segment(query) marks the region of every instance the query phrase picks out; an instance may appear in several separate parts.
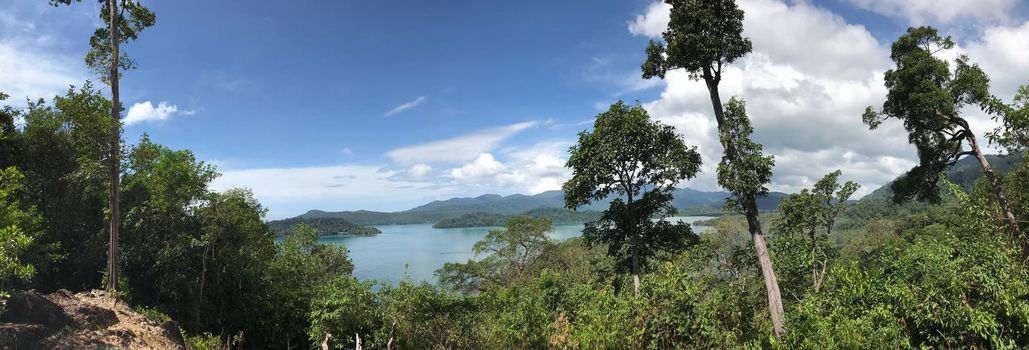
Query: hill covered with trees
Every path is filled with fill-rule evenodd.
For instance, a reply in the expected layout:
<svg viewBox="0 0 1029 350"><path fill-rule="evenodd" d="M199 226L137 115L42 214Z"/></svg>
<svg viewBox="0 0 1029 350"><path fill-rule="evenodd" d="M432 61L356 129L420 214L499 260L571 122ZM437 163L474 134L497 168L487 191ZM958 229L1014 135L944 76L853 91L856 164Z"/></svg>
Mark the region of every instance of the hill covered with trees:
<svg viewBox="0 0 1029 350"><path fill-rule="evenodd" d="M576 223L582 223L598 219L600 216L600 211L576 211L559 208L537 208L515 215L509 215L479 212L465 214L455 218L443 219L432 226L435 228L453 228L476 227L498 227L502 226L510 219L517 216L526 216L539 219L540 218L546 219L555 224Z"/></svg>
<svg viewBox="0 0 1029 350"><path fill-rule="evenodd" d="M354 224L343 218L323 217L319 218L295 218L280 220L274 220L267 223L269 229L281 235L287 234L289 230L298 225L305 225L315 230L318 235L373 235L380 234L381 231L373 227L363 226Z"/></svg>

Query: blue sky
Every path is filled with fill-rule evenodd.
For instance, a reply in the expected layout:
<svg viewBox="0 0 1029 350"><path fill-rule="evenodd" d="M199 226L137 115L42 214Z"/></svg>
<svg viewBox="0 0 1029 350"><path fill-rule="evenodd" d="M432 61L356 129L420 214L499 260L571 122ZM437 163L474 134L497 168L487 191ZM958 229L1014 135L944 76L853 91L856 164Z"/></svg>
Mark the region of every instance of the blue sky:
<svg viewBox="0 0 1029 350"><path fill-rule="evenodd" d="M250 187L270 210L269 218L292 216L314 208L329 210L363 209L404 210L429 200L489 193L534 193L559 187L569 172L562 166L568 147L599 111L618 99L642 102L656 119L674 125L705 154L705 173L685 186L714 191L713 170L719 154L701 84L672 74L665 81L640 79L638 70L648 38L658 34L668 9L652 1L447 1L144 1L157 15L157 24L124 48L140 65L126 74L121 87L127 109L125 133L131 144L145 131L158 143L191 150L224 173L214 188ZM773 189L791 191L806 186L835 167L864 185L865 194L911 166L915 155L898 126L873 133L861 127L858 116L865 105L882 103L881 72L889 68L888 46L908 25L933 24L958 37L961 49L995 76L997 94L1008 98L1029 70L1023 49L1029 49L1026 4L1012 0L964 1L891 1L849 0L811 1L745 0L747 34L755 41L755 53L739 63L723 84L724 100L734 93L747 98L758 130L756 136L779 161ZM0 88L20 100L50 96L92 77L81 63L91 31L100 24L93 1L55 9L38 0L12 0L0 4ZM990 121L984 118L979 123L986 132Z"/></svg>

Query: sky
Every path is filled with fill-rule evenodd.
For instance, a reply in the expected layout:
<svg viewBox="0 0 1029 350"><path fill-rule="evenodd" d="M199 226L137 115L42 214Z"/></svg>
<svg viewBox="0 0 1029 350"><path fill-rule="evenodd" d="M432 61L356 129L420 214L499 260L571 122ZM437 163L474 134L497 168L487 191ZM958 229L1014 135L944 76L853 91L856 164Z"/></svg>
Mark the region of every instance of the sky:
<svg viewBox="0 0 1029 350"><path fill-rule="evenodd" d="M704 162L700 175L679 186L716 191L715 170L722 151L704 85L675 70L663 79L642 80L639 69L648 40L659 37L668 21L668 5L651 0L583 1L147 1L143 2L157 14L156 24L123 48L139 65L125 74L121 87L126 139L132 145L143 134L174 149L188 149L222 173L211 188L249 187L274 219L294 216L312 209L401 211L433 200L485 194L531 194L558 189L572 172L563 166L579 132L590 128L596 115L618 100L642 104L656 120L676 127L688 144L697 146ZM755 130L754 137L776 161L771 189L790 193L809 186L831 170L843 169L843 178L861 183L860 197L883 185L915 164L916 156L901 125L894 120L871 132L859 118L866 106L881 106L885 93L881 75L890 68L889 45L910 26L931 25L954 37L959 46L943 55L967 55L991 76L993 93L1010 100L1019 85L1029 83L1029 2L1014 0L836 0L814 1L738 0L746 14L743 33L753 41L754 51L728 68L720 87L723 101L734 95L745 99ZM6 0L0 3L0 89L13 97L7 103L23 107L27 98L50 98L95 77L82 63L92 31L102 24L94 0L54 8L39 0ZM980 136L996 126L982 111L963 110Z"/></svg>

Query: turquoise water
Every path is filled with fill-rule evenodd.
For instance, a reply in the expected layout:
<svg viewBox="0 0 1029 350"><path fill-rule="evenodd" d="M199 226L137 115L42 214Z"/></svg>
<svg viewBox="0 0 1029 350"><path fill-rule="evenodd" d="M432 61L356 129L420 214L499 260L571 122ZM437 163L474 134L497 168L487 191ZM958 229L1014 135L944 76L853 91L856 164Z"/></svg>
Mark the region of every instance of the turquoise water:
<svg viewBox="0 0 1029 350"><path fill-rule="evenodd" d="M398 225L375 226L383 233L373 236L322 236L318 242L344 245L348 248L350 257L355 265L354 276L363 280L374 279L396 283L406 276L418 281L435 282L434 272L448 262L464 262L473 257L472 246L484 237L488 231L495 228L461 228L435 229L430 224ZM560 240L580 236L584 224L555 225L549 234L551 238ZM687 216L668 219L681 220L689 223L709 217L701 217ZM705 231L707 227L695 226L694 230L699 233Z"/></svg>

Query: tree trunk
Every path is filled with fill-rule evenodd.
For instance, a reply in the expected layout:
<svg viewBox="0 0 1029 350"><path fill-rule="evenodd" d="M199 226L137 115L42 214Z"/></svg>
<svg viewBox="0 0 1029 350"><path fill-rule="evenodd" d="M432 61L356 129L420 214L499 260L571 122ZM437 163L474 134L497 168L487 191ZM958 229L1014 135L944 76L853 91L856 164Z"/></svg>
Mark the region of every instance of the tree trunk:
<svg viewBox="0 0 1029 350"><path fill-rule="evenodd" d="M106 288L111 295L116 295L119 271L118 254L118 236L120 217L119 200L120 190L119 186L120 178L120 112L118 76L119 62L119 40L117 0L109 0L110 20L111 54L110 83L112 95L112 103L111 116L114 122L114 129L111 152L109 173L111 185L109 201L110 212L109 229L108 274Z"/></svg>
<svg viewBox="0 0 1029 350"><path fill-rule="evenodd" d="M640 287L640 266L638 249L635 243L632 247L632 258L631 256L632 263L632 272L634 291L635 295L639 297Z"/></svg>
<svg viewBox="0 0 1029 350"><path fill-rule="evenodd" d="M784 314L780 291L773 265L768 252L760 225L755 196L749 196L744 201L743 205L748 224L748 229L752 237L766 288L770 315L776 337L780 337L785 331L783 320ZM719 131L719 138L725 149L725 154L729 161L734 161L738 159L738 155L731 143L727 142L729 135L723 127L724 123L724 112L718 90L719 77L714 76L709 68L704 68L703 76L708 89Z"/></svg>
<svg viewBox="0 0 1029 350"><path fill-rule="evenodd" d="M1003 218L1015 239L1022 241L1023 248L1029 248L1022 236L1020 228L1000 183L991 166L978 145L974 133L965 125L965 131L968 136L968 141L992 189L997 197ZM1029 255L1029 249L1025 252Z"/></svg>

